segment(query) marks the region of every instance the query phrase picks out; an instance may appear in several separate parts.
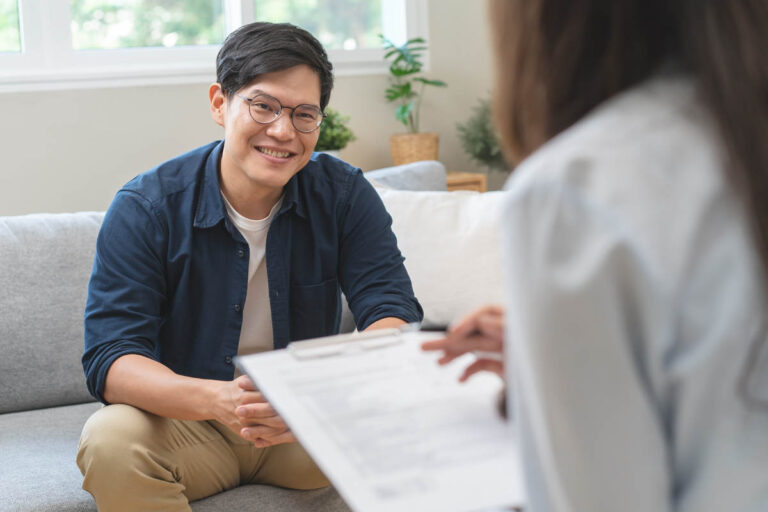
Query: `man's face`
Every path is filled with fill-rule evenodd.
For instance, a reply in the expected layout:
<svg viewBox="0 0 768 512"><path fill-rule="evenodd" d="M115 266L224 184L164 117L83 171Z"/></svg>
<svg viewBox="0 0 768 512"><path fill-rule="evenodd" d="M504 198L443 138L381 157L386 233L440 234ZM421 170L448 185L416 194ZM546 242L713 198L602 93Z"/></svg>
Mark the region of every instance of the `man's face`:
<svg viewBox="0 0 768 512"><path fill-rule="evenodd" d="M249 103L239 96L251 98L261 93L274 97L284 106L291 107L304 104L320 106L320 79L312 69L305 65L299 65L285 70L264 74L227 99L217 84L211 87L210 95L212 115L215 121L225 128L225 142L221 160L222 179L238 186L244 186L260 194L281 191L290 178L302 169L310 159L319 135L319 129L309 133L303 133L296 130L291 121L292 109L284 109L279 118L269 124L260 124L253 120L249 111Z"/></svg>

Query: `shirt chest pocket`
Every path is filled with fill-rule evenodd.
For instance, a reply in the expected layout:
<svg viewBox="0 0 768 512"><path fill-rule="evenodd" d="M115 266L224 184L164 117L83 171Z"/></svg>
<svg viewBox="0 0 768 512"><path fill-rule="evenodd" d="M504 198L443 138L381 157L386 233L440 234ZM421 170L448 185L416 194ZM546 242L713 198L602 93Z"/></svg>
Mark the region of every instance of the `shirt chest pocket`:
<svg viewBox="0 0 768 512"><path fill-rule="evenodd" d="M304 285L292 285L290 291L290 337L293 341L335 334L337 329L340 301L338 279L332 278L316 284Z"/></svg>

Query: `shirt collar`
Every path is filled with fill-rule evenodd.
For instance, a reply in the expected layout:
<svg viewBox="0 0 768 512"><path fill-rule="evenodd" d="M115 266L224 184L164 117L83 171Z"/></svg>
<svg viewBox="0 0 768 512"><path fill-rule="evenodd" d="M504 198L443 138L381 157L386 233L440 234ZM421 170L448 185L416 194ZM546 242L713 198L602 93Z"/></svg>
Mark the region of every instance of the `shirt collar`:
<svg viewBox="0 0 768 512"><path fill-rule="evenodd" d="M201 192L195 214L194 227L199 228L209 228L221 222L227 215L221 195L218 177L219 173L221 154L223 150L224 143L223 139L210 153L206 161ZM298 176L314 163L310 161L302 170L291 178L284 188L284 196L283 203L277 215L280 215L293 207L299 216L306 218L306 207L299 192Z"/></svg>
<svg viewBox="0 0 768 512"><path fill-rule="evenodd" d="M226 211L221 196L218 178L218 173L224 141L222 139L209 154L206 160L201 190L196 210L194 222L194 227L199 228L209 228L219 223L226 215Z"/></svg>
<svg viewBox="0 0 768 512"><path fill-rule="evenodd" d="M305 172L312 163L311 160L304 168L294 175L284 187L284 197L283 204L278 214L278 215L293 208L297 215L303 218L307 218L306 211L306 207L299 192L299 178L301 174Z"/></svg>

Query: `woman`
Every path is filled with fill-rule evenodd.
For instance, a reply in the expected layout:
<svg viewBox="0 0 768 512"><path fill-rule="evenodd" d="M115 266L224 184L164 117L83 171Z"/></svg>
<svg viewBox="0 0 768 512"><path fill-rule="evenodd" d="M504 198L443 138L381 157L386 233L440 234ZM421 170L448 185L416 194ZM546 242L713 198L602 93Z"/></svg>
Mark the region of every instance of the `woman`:
<svg viewBox="0 0 768 512"><path fill-rule="evenodd" d="M496 0L492 5L498 76L496 110L501 139L511 160L524 159L510 181L503 233L507 297L506 322L500 308L486 308L463 320L442 340L424 348L444 351L443 364L469 350L500 351L504 336L506 369L510 383L531 511L768 511L768 360L766 292L768 250L768 1L756 0ZM502 365L489 357L468 368L465 377L483 368L503 372Z"/></svg>

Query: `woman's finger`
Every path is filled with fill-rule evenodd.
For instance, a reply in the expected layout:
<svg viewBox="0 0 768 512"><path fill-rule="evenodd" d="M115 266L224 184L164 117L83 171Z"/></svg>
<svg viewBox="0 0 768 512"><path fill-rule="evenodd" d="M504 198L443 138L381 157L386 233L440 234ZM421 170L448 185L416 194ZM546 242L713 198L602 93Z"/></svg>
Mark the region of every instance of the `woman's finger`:
<svg viewBox="0 0 768 512"><path fill-rule="evenodd" d="M504 328L505 328L503 312L495 309L493 310L488 310L479 316L477 322L479 332L489 337L502 340L504 336Z"/></svg>
<svg viewBox="0 0 768 512"><path fill-rule="evenodd" d="M449 328L449 335L465 336L475 331L482 331L483 324L482 323L484 318L496 318L501 317L503 322L503 308L497 305L486 305L474 311L454 325Z"/></svg>
<svg viewBox="0 0 768 512"><path fill-rule="evenodd" d="M466 381L473 375L482 371L490 371L502 377L504 376L504 369L503 362L491 359L477 359L465 369L462 375L459 379L462 382Z"/></svg>
<svg viewBox="0 0 768 512"><path fill-rule="evenodd" d="M450 356L454 358L466 353L477 351L488 352L501 352L503 348L503 343L501 339L493 338L478 334L474 334L467 337L454 339L450 338L450 343L446 343L443 347L446 356Z"/></svg>

